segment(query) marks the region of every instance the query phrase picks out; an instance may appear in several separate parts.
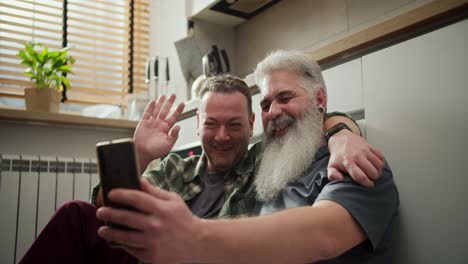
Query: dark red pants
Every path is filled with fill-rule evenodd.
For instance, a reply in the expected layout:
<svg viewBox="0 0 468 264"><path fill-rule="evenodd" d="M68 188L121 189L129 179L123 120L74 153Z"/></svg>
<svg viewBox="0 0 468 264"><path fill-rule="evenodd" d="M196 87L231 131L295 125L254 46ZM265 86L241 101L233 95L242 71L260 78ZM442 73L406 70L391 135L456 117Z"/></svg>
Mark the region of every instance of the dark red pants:
<svg viewBox="0 0 468 264"><path fill-rule="evenodd" d="M136 259L121 249L113 248L109 247L106 241L101 238L97 235L97 230L103 223L97 220L96 215L97 208L93 205L89 203L81 201L70 201L61 206L56 212L20 262L25 264L30 263L67 263L71 264L76 263L137 263Z"/></svg>

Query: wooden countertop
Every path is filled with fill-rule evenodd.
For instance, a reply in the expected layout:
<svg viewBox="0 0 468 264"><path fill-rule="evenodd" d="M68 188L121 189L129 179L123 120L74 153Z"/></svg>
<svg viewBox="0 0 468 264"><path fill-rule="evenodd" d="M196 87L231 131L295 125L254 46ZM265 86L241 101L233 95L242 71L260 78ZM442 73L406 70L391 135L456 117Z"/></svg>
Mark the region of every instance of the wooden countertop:
<svg viewBox="0 0 468 264"><path fill-rule="evenodd" d="M31 112L27 111L23 108L12 108L0 107L0 120L5 121L12 121L32 123L55 124L72 125L92 127L110 128L131 129L135 129L138 122L125 119L109 119L90 117L72 113L65 113Z"/></svg>

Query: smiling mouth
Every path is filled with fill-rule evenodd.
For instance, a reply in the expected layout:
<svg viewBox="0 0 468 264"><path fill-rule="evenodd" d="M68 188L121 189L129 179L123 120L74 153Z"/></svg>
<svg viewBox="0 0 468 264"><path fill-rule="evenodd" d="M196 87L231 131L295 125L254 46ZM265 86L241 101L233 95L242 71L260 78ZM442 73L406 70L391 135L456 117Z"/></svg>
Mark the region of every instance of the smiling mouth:
<svg viewBox="0 0 468 264"><path fill-rule="evenodd" d="M272 131L273 136L278 137L280 137L286 134L290 127L290 125L283 125L279 127L275 127Z"/></svg>
<svg viewBox="0 0 468 264"><path fill-rule="evenodd" d="M272 137L279 137L283 136L288 132L290 128L294 126L295 122L295 119L290 116L286 115L284 115L274 120L270 120L272 121L268 126L267 130L268 134Z"/></svg>
<svg viewBox="0 0 468 264"><path fill-rule="evenodd" d="M232 146L213 146L214 150L216 151L225 152L230 151L232 150Z"/></svg>

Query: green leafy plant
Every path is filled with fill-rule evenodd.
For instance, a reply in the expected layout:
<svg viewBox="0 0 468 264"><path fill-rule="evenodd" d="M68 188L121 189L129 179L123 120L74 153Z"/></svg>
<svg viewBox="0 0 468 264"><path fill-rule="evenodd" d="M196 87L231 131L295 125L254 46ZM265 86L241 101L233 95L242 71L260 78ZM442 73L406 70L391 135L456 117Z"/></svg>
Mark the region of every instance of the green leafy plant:
<svg viewBox="0 0 468 264"><path fill-rule="evenodd" d="M71 88L67 74L73 74L71 70L75 60L72 56L68 55L69 48L65 48L57 51L49 51L48 47L40 43L30 42L26 42L24 48L25 49L19 51L17 55L22 59L21 63L29 68L25 69L25 73L29 78L35 82L37 89L52 88L62 92L63 89L62 85L68 89Z"/></svg>

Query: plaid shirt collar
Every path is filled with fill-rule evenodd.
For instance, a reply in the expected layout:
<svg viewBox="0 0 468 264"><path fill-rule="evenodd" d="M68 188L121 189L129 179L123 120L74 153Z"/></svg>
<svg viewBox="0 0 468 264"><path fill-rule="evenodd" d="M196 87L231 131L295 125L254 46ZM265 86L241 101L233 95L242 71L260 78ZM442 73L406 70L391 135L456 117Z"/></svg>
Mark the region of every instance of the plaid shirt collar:
<svg viewBox="0 0 468 264"><path fill-rule="evenodd" d="M256 164L247 158L248 152L247 150L245 154L244 153L244 158L238 163L237 163L231 171L235 173L235 175L248 175L252 173ZM185 179L183 180L186 182L192 182L197 178L201 177L205 172L206 171L207 157L205 153L203 152L198 160L193 174L186 175ZM233 174L234 173L229 173L225 176L225 180L228 180Z"/></svg>
<svg viewBox="0 0 468 264"><path fill-rule="evenodd" d="M240 189L246 185L249 181L250 177L253 176L254 171L255 167L255 159L248 158L250 151L247 151L245 154L243 159L237 164L234 167L231 171L225 175L224 187L226 196L230 196L235 189ZM184 182L190 186L189 193L181 194L184 199L189 199L199 193L203 190L201 176L206 172L207 162L207 157L204 151L198 160L193 174L184 174ZM255 152L254 155L258 155Z"/></svg>

